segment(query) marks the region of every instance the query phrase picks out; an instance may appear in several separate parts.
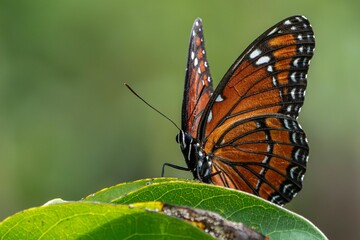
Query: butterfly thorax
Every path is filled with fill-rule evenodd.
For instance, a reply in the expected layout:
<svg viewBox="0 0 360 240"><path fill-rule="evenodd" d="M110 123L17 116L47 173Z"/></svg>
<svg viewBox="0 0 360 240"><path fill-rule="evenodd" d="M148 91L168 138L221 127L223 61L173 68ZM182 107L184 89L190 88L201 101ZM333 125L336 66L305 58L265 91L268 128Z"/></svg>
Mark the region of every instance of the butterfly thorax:
<svg viewBox="0 0 360 240"><path fill-rule="evenodd" d="M198 179L204 182L209 182L210 178L211 166L212 162L203 149L200 143L189 134L184 132L185 131L180 131L178 135L176 136L176 140L180 145L181 150L185 158L188 169L193 173L194 179Z"/></svg>

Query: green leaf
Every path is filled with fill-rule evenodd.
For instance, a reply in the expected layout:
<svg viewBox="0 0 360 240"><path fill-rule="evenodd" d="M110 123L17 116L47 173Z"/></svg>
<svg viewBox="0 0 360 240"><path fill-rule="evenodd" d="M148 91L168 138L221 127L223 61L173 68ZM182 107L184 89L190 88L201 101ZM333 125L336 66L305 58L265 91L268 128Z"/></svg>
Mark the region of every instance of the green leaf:
<svg viewBox="0 0 360 240"><path fill-rule="evenodd" d="M229 220L243 223L274 239L327 239L311 222L302 217L283 208L252 195L240 191L207 184L203 184L196 181L169 178L159 178L157 179L146 179L117 185L100 191L87 197L81 202L59 204L61 200L54 200L44 206L27 210L12 216L0 223L0 239L46 239L51 238L81 239L85 238L100 239L120 239L124 238L139 239L205 239L210 237L199 229L184 221L167 216L161 213L161 208L154 202L148 201L159 201L175 205L192 207L216 212Z"/></svg>
<svg viewBox="0 0 360 240"><path fill-rule="evenodd" d="M159 183L179 180L175 178L150 178L148 179L144 179L131 182L122 183L108 188L103 189L99 191L84 198L83 200L88 201L107 202L109 203L113 201L113 200L138 189L144 187L148 186L155 183Z"/></svg>
<svg viewBox="0 0 360 240"><path fill-rule="evenodd" d="M175 180L171 179L167 182L158 182L145 186L132 190L116 199L112 196L112 203L127 204L139 202L160 201L176 205L188 206L212 211L218 213L230 221L241 222L256 229L260 232L268 236L272 239L326 239L326 236L310 222L304 218L284 208L247 193L222 187L190 181ZM107 194L103 191L102 194Z"/></svg>
<svg viewBox="0 0 360 240"><path fill-rule="evenodd" d="M103 203L79 202L68 202L66 203L48 205L30 209L16 214L6 219L0 223L0 239L93 239L198 239L213 239L199 229L184 221L159 213L146 210L143 208L131 208L125 205L118 205ZM149 202L149 208L153 208Z"/></svg>

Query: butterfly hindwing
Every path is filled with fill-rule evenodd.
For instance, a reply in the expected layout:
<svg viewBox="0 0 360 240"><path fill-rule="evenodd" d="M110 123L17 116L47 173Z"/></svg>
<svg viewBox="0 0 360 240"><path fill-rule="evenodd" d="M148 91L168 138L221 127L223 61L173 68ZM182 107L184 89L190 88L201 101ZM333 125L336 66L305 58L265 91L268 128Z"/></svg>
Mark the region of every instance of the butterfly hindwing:
<svg viewBox="0 0 360 240"><path fill-rule="evenodd" d="M308 153L308 147L305 134L296 121L291 117L281 114L267 114L254 116L230 123L224 131L220 128L215 131L217 142L208 141L205 150L212 153L212 172L214 175L211 179L214 184L242 190L246 191L280 204L290 201L293 197L302 187L302 179L305 172ZM218 175L214 173L221 171Z"/></svg>
<svg viewBox="0 0 360 240"><path fill-rule="evenodd" d="M182 130L190 134L195 139L199 124L199 123L205 108L208 103L213 92L212 81L210 73L209 66L206 56L203 32L202 22L199 18L194 21L191 33L189 46L185 83L182 110Z"/></svg>

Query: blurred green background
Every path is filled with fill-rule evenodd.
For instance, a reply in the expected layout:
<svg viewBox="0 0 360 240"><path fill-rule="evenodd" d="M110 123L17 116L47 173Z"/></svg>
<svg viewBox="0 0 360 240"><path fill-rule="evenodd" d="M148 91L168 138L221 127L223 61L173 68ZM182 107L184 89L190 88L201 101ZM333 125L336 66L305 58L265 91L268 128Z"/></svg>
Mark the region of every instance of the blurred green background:
<svg viewBox="0 0 360 240"><path fill-rule="evenodd" d="M184 160L175 139L178 130L162 117L143 104L123 86L124 81L128 83L150 102L168 116L180 124L180 114L188 41L192 24L196 17L203 18L207 51L213 77L216 84L228 68L249 43L269 27L286 17L297 14L306 15L313 25L317 42L315 54L310 68L307 94L300 121L308 136L311 148L310 159L303 189L288 207L312 221L331 239L360 239L360 146L360 93L360 60L360 1L202 1L91 1L87 0L37 1L10 1L0 2L0 219L24 209L40 205L57 196L69 200L76 200L102 188L122 182L151 177L159 177L163 162L168 162L184 166ZM191 178L190 174L167 169L166 176Z"/></svg>

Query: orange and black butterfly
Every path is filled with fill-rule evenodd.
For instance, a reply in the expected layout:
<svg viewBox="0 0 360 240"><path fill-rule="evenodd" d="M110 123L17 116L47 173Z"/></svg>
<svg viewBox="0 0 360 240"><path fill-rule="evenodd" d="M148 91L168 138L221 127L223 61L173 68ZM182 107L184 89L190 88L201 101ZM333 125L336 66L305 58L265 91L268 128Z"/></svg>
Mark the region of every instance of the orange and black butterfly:
<svg viewBox="0 0 360 240"><path fill-rule="evenodd" d="M308 68L314 51L315 41L313 30L308 20L302 16L292 16L278 23L266 31L259 37L242 53L225 74L214 92L205 49L202 23L200 19L196 19L191 32L186 72L182 111L182 126L177 138L186 161L187 169L169 164L165 165L192 172L195 179L208 183L246 191L278 204L288 203L301 189L309 152L306 136L298 122L297 118L303 104L306 90Z"/></svg>

